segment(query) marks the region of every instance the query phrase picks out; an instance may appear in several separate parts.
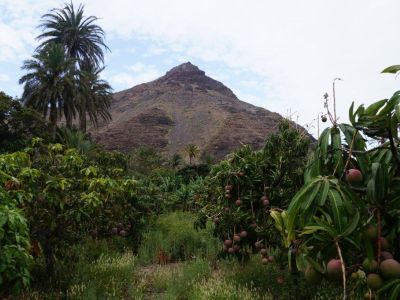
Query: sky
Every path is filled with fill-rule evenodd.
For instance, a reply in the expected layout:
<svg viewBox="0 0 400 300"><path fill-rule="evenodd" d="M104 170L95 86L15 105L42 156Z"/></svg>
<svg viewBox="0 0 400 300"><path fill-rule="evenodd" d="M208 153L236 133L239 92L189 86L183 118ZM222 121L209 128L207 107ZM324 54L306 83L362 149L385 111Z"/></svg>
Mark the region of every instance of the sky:
<svg viewBox="0 0 400 300"><path fill-rule="evenodd" d="M315 136L317 115L324 111L323 93L331 95L333 78L342 78L336 84L337 112L340 122L348 122L348 109L353 100L357 105L371 103L391 96L400 86L400 79L392 75L379 73L387 66L400 63L400 0L324 0L246 0L157 0L83 0L86 15L94 15L100 18L98 22L106 32L106 42L111 50L106 56L106 67L103 76L117 92L137 84L154 80L176 65L189 61L205 71L207 75L224 83L242 100L292 118L308 128ZM24 59L29 59L38 44L34 37L41 33L37 27L43 14L54 8L62 7L64 1L52 0L0 0L0 89L13 96L21 96L22 88L17 81L23 74L20 68ZM82 2L74 1L75 6Z"/></svg>

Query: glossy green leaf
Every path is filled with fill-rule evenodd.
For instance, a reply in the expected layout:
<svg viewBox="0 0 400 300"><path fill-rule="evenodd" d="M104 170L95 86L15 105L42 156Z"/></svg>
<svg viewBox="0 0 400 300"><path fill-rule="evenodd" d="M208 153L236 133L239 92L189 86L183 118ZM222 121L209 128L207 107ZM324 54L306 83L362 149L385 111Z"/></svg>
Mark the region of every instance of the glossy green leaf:
<svg viewBox="0 0 400 300"><path fill-rule="evenodd" d="M400 65L394 65L390 66L384 69L381 73L388 73L395 74L400 71Z"/></svg>

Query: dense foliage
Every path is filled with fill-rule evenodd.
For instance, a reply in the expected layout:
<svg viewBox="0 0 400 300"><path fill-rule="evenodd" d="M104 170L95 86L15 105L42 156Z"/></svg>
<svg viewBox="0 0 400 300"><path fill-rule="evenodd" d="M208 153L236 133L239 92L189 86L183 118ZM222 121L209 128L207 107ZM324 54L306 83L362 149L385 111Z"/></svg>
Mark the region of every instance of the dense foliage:
<svg viewBox="0 0 400 300"><path fill-rule="evenodd" d="M76 149L69 149L60 144L43 144L40 139L34 139L32 146L22 151L8 154L0 155L0 191L2 195L2 210L8 214L1 220L7 230L11 230L6 226L15 226L16 233L22 236L16 240L26 247L19 246L20 256L24 258L28 255L27 246L30 240L33 247L32 254L39 257L43 254L49 275L54 273L55 259L63 257L68 254L67 250L71 244L76 243L89 234L94 237L105 237L113 235L128 236L134 239L138 238L138 232L152 214L162 211L163 206L152 200L159 197L159 189L153 185L148 185L126 176L123 168L118 168L119 154L101 153L101 160L91 160L87 157L78 153ZM8 234L0 235L1 243L11 244ZM28 276L24 272L20 278L25 284ZM17 225L8 220L20 220L21 225ZM26 222L29 227L29 237L27 230L22 227ZM1 276L4 281L8 276L2 271ZM9 219L14 215L19 215L20 219ZM24 214L21 215L16 208L20 208Z"/></svg>
<svg viewBox="0 0 400 300"><path fill-rule="evenodd" d="M2 92L0 92L0 152L12 151L16 151L21 149L28 145L32 137L41 137L47 139L48 137L48 128L44 120L37 112L26 107L23 107L20 101L16 100Z"/></svg>
<svg viewBox="0 0 400 300"><path fill-rule="evenodd" d="M400 265L397 261L400 257L400 245L398 241L399 230L400 188L399 140L398 136L400 116L400 92L396 92L391 98L382 100L365 107L361 105L354 112L354 104L350 107L349 116L351 124L338 124L335 116L328 110L328 114L332 122L332 127L326 129L319 138L317 147L309 162L305 175L306 183L293 198L287 210L283 212L274 211L276 225L284 238L284 244L296 258L297 267L304 271L310 282L319 283L323 273L329 279L343 283L343 300L350 295L357 298L358 287L367 285L369 290L364 290L366 299L371 299L376 296L381 299L397 299L400 295ZM400 68L391 67L386 70L391 72Z"/></svg>
<svg viewBox="0 0 400 300"><path fill-rule="evenodd" d="M215 222L215 233L224 243L223 250L227 253L232 254L244 259L248 257L249 253L263 248L264 257L268 257L265 248L275 248L280 246L280 237L273 225L273 220L270 216L269 209L274 208L286 208L289 204L291 198L303 183L303 172L310 139L305 133L295 128L292 123L285 121L280 124L278 133L269 136L263 149L258 151L252 150L249 146L245 146L229 155L227 159L214 166L203 184L198 187L197 205L201 208L197 225L203 227L207 219Z"/></svg>

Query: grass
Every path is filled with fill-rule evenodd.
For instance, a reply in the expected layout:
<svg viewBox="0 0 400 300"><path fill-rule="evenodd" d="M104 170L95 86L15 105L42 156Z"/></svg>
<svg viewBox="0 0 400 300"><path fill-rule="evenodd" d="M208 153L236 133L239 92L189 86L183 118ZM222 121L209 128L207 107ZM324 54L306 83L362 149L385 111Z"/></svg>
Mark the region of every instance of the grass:
<svg viewBox="0 0 400 300"><path fill-rule="evenodd" d="M131 251L119 252L105 241L99 241L89 240L85 243L77 246L71 251L78 253L75 261L60 262L55 278L52 282L39 280L35 282L31 289L19 295L16 299L59 299L61 298L72 299L136 299L141 296L141 291L136 285L134 279L136 275L136 258ZM36 276L40 279L40 273Z"/></svg>
<svg viewBox="0 0 400 300"><path fill-rule="evenodd" d="M287 269L281 269L277 263L262 265L259 255L251 255L249 261L243 264L234 259L217 260L217 254L220 243L213 237L211 225L201 232L193 229L193 214L185 212L174 212L161 216L147 229L137 257L128 249L125 239L94 240L90 238L83 243L72 247L64 261L59 262L56 277L52 282L44 281L45 276L40 269L33 275L38 279L31 288L15 299L131 299L226 300L253 299L258 300L281 299L308 299L316 300L340 298L341 292L340 285L335 285L325 281L319 286L311 286L305 282L304 278L291 276ZM168 263L161 265L156 263L161 249L169 259Z"/></svg>
<svg viewBox="0 0 400 300"><path fill-rule="evenodd" d="M142 244L139 250L138 257L140 262L145 264L154 263L167 262L186 261L200 257L210 260L215 260L219 249L220 244L217 239L212 236L212 226L210 225L204 230L196 231L193 226L193 221L195 217L192 213L184 212L174 212L160 216L148 229L143 238Z"/></svg>

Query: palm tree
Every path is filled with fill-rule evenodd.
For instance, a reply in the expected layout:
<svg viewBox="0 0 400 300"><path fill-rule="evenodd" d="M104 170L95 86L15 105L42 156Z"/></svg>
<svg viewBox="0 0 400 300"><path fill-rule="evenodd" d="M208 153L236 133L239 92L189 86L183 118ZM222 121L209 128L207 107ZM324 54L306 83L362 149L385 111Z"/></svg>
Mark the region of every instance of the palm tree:
<svg viewBox="0 0 400 300"><path fill-rule="evenodd" d="M189 163L191 166L192 162L192 159L196 157L197 157L200 152L199 148L196 145L192 144L188 144L185 149L185 153L188 155L189 159Z"/></svg>
<svg viewBox="0 0 400 300"><path fill-rule="evenodd" d="M50 43L34 55L32 59L24 61L22 69L29 72L20 78L19 83L24 85L23 99L26 106L32 107L42 113L46 119L49 113L49 118L52 135L54 138L58 119L63 113L66 118L68 125L70 125L75 113L74 104L71 97L67 96L72 94L74 89L74 68L75 60L65 56L64 48L61 44Z"/></svg>
<svg viewBox="0 0 400 300"><path fill-rule="evenodd" d="M105 34L102 28L94 23L99 19L94 16L84 17L84 5L80 4L77 10L75 10L73 3L65 4L64 8L54 9L49 13L42 16L42 22L39 26L44 32L36 38L44 41L38 46L39 50L48 44L54 42L64 45L67 56L76 59L79 64L87 61L97 66L104 63L104 53L102 49L109 50L104 41Z"/></svg>
<svg viewBox="0 0 400 300"><path fill-rule="evenodd" d="M171 165L173 169L175 169L181 164L182 160L182 158L180 154L174 154L171 159L170 164Z"/></svg>
<svg viewBox="0 0 400 300"><path fill-rule="evenodd" d="M86 132L86 117L88 116L92 124L96 126L98 125L98 115L104 120L111 120L111 115L109 112L112 98L112 87L104 80L100 79L100 74L104 68L100 68L86 61L81 67L81 72L79 73L77 101L80 123L80 129L84 132Z"/></svg>

